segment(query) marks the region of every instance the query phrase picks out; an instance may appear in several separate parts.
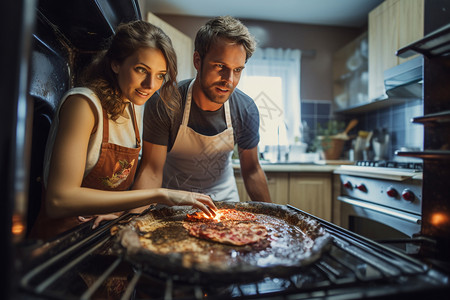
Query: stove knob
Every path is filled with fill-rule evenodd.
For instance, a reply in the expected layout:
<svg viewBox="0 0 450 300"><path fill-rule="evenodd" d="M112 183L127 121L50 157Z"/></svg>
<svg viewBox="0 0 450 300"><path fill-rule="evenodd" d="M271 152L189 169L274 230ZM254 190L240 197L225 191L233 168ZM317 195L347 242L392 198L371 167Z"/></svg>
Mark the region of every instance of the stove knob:
<svg viewBox="0 0 450 300"><path fill-rule="evenodd" d="M387 191L388 192L386 192L389 197L396 197L398 194L397 190L392 187L389 187Z"/></svg>
<svg viewBox="0 0 450 300"><path fill-rule="evenodd" d="M348 189L352 189L353 187L351 183L351 182L348 181L344 183L343 186Z"/></svg>
<svg viewBox="0 0 450 300"><path fill-rule="evenodd" d="M363 192L367 192L367 189L365 185L363 184L358 184L360 185L356 186L357 189Z"/></svg>
<svg viewBox="0 0 450 300"><path fill-rule="evenodd" d="M402 194L402 198L407 201L413 202L415 198L415 196L413 192L407 189L403 190Z"/></svg>

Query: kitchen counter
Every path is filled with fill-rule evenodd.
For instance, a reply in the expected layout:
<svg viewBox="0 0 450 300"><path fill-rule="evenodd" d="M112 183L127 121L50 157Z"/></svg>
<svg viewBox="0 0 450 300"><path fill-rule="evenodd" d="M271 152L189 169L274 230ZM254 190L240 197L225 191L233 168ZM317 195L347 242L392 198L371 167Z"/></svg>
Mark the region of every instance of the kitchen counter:
<svg viewBox="0 0 450 300"><path fill-rule="evenodd" d="M290 172L288 173L297 172L309 172L316 173L314 172L322 173L333 172L342 165L349 164L349 161L319 161L315 163L314 162L308 163L269 163L261 162L262 169L266 172ZM233 161L233 168L235 171L240 169L239 161Z"/></svg>
<svg viewBox="0 0 450 300"><path fill-rule="evenodd" d="M323 161L295 163L267 163L263 161L261 165L266 175L268 188L272 202L283 205L288 204L308 212L324 220L332 221L333 214L332 203L334 171L347 162L339 161ZM239 196L241 201L251 201L246 189L244 180L241 174L239 162L237 159L233 165Z"/></svg>

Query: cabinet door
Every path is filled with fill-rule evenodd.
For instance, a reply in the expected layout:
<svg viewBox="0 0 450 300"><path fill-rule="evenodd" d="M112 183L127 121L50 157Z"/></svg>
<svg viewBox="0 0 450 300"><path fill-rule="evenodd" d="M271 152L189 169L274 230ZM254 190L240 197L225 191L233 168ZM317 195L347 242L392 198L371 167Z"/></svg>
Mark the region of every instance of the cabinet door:
<svg viewBox="0 0 450 300"><path fill-rule="evenodd" d="M398 16L399 22L399 29L398 40L399 42L398 49L406 46L420 39L424 36L424 0L409 0L407 1L403 0L399 2L399 12ZM405 59L398 57L398 63L401 63L405 61L414 58L419 54L412 56Z"/></svg>
<svg viewBox="0 0 450 300"><path fill-rule="evenodd" d="M273 203L284 205L288 204L289 180L289 173L279 173L275 172L273 173L266 173L270 196Z"/></svg>
<svg viewBox="0 0 450 300"><path fill-rule="evenodd" d="M306 212L328 221L332 222L332 200L331 183L332 179L330 174L302 173L290 173L289 192L289 204L290 204Z"/></svg>
<svg viewBox="0 0 450 300"><path fill-rule="evenodd" d="M424 0L387 0L370 12L368 17L369 53L368 65L369 73L369 99L373 100L384 96L385 92L384 87L384 71L404 61L395 55L398 49L407 45L423 37L424 17Z"/></svg>
<svg viewBox="0 0 450 300"><path fill-rule="evenodd" d="M239 172L235 172L235 178L237 186L239 197L241 202L244 202L251 201L251 200L246 191L244 182L242 177Z"/></svg>
<svg viewBox="0 0 450 300"><path fill-rule="evenodd" d="M266 174L270 196L273 203L285 205L288 204L289 173L272 172L274 173L266 172ZM236 172L235 175L239 196L241 202L251 201L251 200L246 191L244 181L240 173Z"/></svg>
<svg viewBox="0 0 450 300"><path fill-rule="evenodd" d="M397 20L397 9L395 8L398 4L397 1L391 1L387 0L379 6L369 13L368 27L369 29L369 56L368 60L369 84L369 99L374 99L383 97L384 93L384 78L383 71L396 65L397 65L397 58L395 54L398 43L397 39L398 35Z"/></svg>
<svg viewBox="0 0 450 300"><path fill-rule="evenodd" d="M147 12L147 21L159 27L170 37L175 51L177 56L177 66L178 70L177 79L180 80L188 78L192 78L195 74L195 70L192 63L192 58L194 51L194 47L193 40L188 36L150 12Z"/></svg>

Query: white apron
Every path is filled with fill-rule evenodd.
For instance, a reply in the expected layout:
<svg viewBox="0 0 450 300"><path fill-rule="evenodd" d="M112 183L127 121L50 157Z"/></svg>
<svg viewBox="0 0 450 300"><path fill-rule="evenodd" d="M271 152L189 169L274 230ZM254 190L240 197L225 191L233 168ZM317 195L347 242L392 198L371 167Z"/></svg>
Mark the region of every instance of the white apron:
<svg viewBox="0 0 450 300"><path fill-rule="evenodd" d="M192 89L194 80L192 80L188 89L186 103L181 124L173 146L171 150L168 154L164 168L163 181L163 187L174 189L178 189L202 193L210 196L213 200L220 201L239 201L238 194L231 161L231 157L234 146L234 139L229 104L227 100L224 105L224 109L227 127L224 131L213 136L208 136L200 134L188 127L189 118L192 99Z"/></svg>

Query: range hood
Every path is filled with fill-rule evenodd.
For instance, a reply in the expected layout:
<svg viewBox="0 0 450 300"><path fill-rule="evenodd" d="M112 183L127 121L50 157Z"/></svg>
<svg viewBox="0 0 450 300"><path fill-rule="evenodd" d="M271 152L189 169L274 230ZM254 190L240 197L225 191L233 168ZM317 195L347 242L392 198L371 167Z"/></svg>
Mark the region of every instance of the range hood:
<svg viewBox="0 0 450 300"><path fill-rule="evenodd" d="M384 71L384 82L386 93L389 98L407 98L422 99L423 97L422 91L423 91L422 85L423 81L423 56L419 56Z"/></svg>

